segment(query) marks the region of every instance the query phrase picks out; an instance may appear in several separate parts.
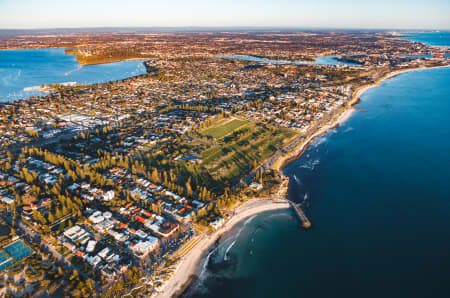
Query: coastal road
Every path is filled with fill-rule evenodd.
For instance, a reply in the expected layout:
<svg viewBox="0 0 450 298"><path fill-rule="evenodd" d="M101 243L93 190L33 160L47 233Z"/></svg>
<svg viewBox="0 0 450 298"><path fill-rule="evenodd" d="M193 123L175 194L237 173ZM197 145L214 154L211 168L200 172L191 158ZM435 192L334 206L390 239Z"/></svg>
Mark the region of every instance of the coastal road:
<svg viewBox="0 0 450 298"><path fill-rule="evenodd" d="M280 159L284 155L290 152L295 152L294 150L303 142L308 143L308 141L304 142L307 136L311 136L315 137L317 133L317 131L321 131L322 128L326 126L327 122L337 113L335 111L321 119L319 122L312 127L305 133L294 140L285 147L279 150L273 155L262 163L258 169L262 168L264 170L270 169L275 165L276 161ZM253 170L253 171L244 178L243 178L241 183L237 184L233 189L242 186L242 184L249 184L253 178L256 174L257 170ZM311 141L311 137L307 138ZM277 168L279 169L281 165Z"/></svg>

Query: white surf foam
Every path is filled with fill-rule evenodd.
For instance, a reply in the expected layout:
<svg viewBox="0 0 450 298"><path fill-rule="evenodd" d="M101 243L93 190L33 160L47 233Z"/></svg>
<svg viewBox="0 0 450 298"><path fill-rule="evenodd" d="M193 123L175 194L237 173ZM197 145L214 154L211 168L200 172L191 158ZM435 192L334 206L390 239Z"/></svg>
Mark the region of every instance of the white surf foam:
<svg viewBox="0 0 450 298"><path fill-rule="evenodd" d="M244 226L245 226L251 222L257 215L256 214L254 215L249 218L244 222ZM242 231L242 228L241 229Z"/></svg>
<svg viewBox="0 0 450 298"><path fill-rule="evenodd" d="M236 241L235 239L228 247L225 252L224 257L224 261L227 261L228 259L228 254L231 248L235 245Z"/></svg>
<svg viewBox="0 0 450 298"><path fill-rule="evenodd" d="M317 160L310 160L305 162L304 164L300 165L301 168L305 168L307 169L314 170L315 167L320 164L320 159L315 159Z"/></svg>
<svg viewBox="0 0 450 298"><path fill-rule="evenodd" d="M207 267L209 263L211 255L217 251L218 247L216 247L208 254L202 267L202 270L200 274L199 279L200 283L205 280L205 279L207 276Z"/></svg>

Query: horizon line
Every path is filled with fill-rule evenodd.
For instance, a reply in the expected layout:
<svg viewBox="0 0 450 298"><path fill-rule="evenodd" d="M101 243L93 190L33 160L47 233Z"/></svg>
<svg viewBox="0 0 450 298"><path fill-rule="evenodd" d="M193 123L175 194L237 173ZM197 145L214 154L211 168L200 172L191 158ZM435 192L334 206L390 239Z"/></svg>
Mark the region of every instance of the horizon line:
<svg viewBox="0 0 450 298"><path fill-rule="evenodd" d="M0 28L0 31L28 31L51 30L82 30L91 29L97 30L106 29L110 30L115 29L127 29L131 30L136 29L146 30L144 29L163 30L171 30L182 29L186 30L195 29L217 29L252 30L337 30L352 31L356 30L379 31L446 31L444 32L450 31L450 28L446 29L440 28L389 28L363 27L338 27L306 26L304 27L298 26L242 26L236 25L238 26L97 26L75 27L53 27L31 28Z"/></svg>

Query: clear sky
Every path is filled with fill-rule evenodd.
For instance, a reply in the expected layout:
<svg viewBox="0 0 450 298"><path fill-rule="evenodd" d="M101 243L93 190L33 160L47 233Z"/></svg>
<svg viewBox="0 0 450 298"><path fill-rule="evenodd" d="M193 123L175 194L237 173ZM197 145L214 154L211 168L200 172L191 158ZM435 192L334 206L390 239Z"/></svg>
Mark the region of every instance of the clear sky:
<svg viewBox="0 0 450 298"><path fill-rule="evenodd" d="M0 0L0 29L24 28L103 27L156 27L201 26L249 26L282 27L368 28L425 29L450 29L450 0L371 0L253 0L157 0L53 0Z"/></svg>

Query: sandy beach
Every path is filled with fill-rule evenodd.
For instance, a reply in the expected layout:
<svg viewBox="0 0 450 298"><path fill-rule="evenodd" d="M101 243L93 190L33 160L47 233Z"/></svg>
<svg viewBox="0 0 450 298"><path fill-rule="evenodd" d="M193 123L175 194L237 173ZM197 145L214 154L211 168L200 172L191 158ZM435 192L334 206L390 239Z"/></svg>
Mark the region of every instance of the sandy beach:
<svg viewBox="0 0 450 298"><path fill-rule="evenodd" d="M325 125L321 126L319 130L309 136L296 148L288 154L281 156L279 161L277 161L277 166L274 168L281 173L283 168L289 163L300 157L311 143L314 140L324 134L329 130L336 127L350 118L354 110L352 109L346 109L333 121L328 121Z"/></svg>
<svg viewBox="0 0 450 298"><path fill-rule="evenodd" d="M202 237L198 242L188 253L183 256L171 278L165 282L163 286L155 297L161 298L172 297L188 281L190 276L194 274L199 275L210 249L219 238L236 224L246 218L259 213L266 211L290 208L288 201L285 199L254 199L248 201L236 208L234 214L221 228L210 235L202 234L195 237ZM363 93L372 88L377 86L382 82L403 73L416 70L446 67L449 66L427 67L398 70L387 74L372 84L360 87L354 91L350 99L340 113L336 115L329 121L322 126L314 133L309 136L296 148L291 153L281 156L276 169L281 171L284 166L301 156L314 139L324 134L329 130L335 128L349 119L355 110L353 106L358 103Z"/></svg>
<svg viewBox="0 0 450 298"><path fill-rule="evenodd" d="M186 282L193 273L199 275L209 249L223 234L231 229L236 224L244 219L259 213L272 210L287 209L291 207L286 199L254 199L246 202L238 207L234 211L234 215L226 221L224 225L210 235L203 234L195 237L202 237L201 241L186 254L183 257L174 273L170 279L166 281L163 287L155 297L161 298L172 297Z"/></svg>

